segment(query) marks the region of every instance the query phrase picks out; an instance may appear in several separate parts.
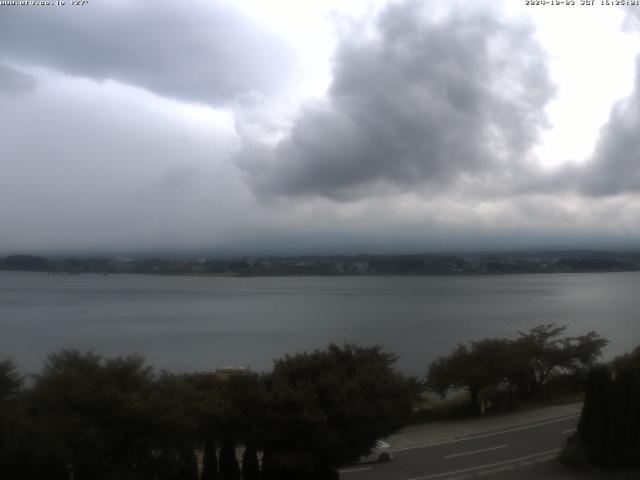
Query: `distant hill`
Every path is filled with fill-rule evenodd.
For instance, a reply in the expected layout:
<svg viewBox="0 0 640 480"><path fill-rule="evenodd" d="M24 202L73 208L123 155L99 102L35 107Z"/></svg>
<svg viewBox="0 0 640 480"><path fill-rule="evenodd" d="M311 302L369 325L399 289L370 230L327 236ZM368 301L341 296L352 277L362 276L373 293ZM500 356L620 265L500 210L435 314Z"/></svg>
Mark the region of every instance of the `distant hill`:
<svg viewBox="0 0 640 480"><path fill-rule="evenodd" d="M32 255L11 255L0 260L0 268L7 270L28 271L47 271L50 267L48 260L46 258Z"/></svg>

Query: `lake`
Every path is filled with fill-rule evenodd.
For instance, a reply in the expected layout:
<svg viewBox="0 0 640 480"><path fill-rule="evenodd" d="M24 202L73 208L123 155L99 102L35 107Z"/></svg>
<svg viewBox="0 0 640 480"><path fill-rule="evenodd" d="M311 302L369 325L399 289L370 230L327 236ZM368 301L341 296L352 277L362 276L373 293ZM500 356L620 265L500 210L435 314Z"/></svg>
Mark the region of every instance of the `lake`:
<svg viewBox="0 0 640 480"><path fill-rule="evenodd" d="M581 334L594 329L612 342L606 349L607 359L640 344L640 273L572 274L487 276L251 277L196 277L129 275L53 275L44 273L0 272L0 357L13 357L23 373L36 373L46 355L66 347L112 355L140 352L156 367L177 371L210 370L223 365L245 365L257 370L269 370L274 359L288 353L325 347L328 343L354 342L364 346L383 344L386 350L399 354L398 367L409 373L423 375L432 359L447 352L459 342L497 336L510 337L539 324L553 322L569 326L569 334Z"/></svg>

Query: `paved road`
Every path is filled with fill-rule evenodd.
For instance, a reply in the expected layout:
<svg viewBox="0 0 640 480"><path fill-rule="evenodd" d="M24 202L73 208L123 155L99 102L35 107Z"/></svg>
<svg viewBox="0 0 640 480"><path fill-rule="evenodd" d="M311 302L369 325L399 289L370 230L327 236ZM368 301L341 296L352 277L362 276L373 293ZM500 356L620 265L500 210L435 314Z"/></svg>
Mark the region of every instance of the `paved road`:
<svg viewBox="0 0 640 480"><path fill-rule="evenodd" d="M341 480L463 480L475 478L489 478L495 475L513 472L513 478L519 476L520 469L526 469L553 460L566 441L568 437L575 429L579 415L571 414L530 424L517 426L494 432L479 434L463 438L434 442L421 445L415 445L394 449L395 458L393 462L364 464L347 467L341 470ZM507 475L499 475L503 478Z"/></svg>

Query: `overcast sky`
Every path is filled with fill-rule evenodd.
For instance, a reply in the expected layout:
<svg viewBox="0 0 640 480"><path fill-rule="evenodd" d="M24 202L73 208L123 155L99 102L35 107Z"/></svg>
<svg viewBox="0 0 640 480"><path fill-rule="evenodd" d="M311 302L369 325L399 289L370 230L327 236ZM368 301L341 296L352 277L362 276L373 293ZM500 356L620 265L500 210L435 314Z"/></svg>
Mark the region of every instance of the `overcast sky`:
<svg viewBox="0 0 640 480"><path fill-rule="evenodd" d="M0 252L111 251L175 250L269 252L416 251L489 248L638 246L640 237L640 7L583 6L524 6L524 0L503 1L401 0L235 0L90 0L86 6L0 6Z"/></svg>

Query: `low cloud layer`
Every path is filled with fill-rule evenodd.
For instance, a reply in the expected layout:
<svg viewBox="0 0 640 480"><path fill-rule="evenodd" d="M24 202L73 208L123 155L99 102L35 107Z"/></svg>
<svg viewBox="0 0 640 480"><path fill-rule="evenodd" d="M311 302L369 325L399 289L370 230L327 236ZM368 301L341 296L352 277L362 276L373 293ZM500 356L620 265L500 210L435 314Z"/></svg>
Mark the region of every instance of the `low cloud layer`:
<svg viewBox="0 0 640 480"><path fill-rule="evenodd" d="M217 105L232 103L236 95L255 90L270 92L284 87L283 82L290 73L293 60L292 51L277 35L224 2L194 0L184 3L167 0L116 0L107 2L96 2L83 8L63 7L49 8L27 7L3 7L0 16L0 60L43 66L70 74L100 80L114 80L144 88L162 95Z"/></svg>
<svg viewBox="0 0 640 480"><path fill-rule="evenodd" d="M529 151L547 124L543 108L554 95L554 86L549 77L545 54L534 38L534 27L525 20L508 19L499 11L488 7L451 9L435 16L424 2L406 1L388 6L377 20L372 32L353 31L343 37L336 53L333 82L326 100L311 103L303 107L288 134L273 146L247 136L237 162L247 172L250 183L259 193L281 195L315 195L344 199L367 195L368 189L435 190L469 177L509 176L527 168Z"/></svg>

